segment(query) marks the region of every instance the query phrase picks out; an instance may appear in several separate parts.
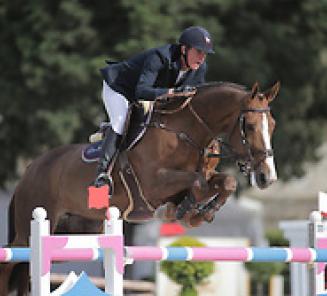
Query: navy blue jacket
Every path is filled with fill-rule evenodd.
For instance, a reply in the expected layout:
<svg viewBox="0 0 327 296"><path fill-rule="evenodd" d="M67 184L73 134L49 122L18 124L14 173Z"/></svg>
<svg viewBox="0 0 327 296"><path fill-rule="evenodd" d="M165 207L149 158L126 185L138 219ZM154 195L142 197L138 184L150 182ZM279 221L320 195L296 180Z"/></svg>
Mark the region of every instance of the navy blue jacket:
<svg viewBox="0 0 327 296"><path fill-rule="evenodd" d="M106 67L100 70L103 78L112 89L126 97L130 102L141 100L153 101L155 98L168 92L169 88L185 85L194 86L205 82L206 66L205 62L196 70L191 70L179 81L177 85L175 84L177 76L181 67L180 59L181 55L179 46L175 44L169 44L164 46L147 50L125 61L117 63L110 64Z"/></svg>

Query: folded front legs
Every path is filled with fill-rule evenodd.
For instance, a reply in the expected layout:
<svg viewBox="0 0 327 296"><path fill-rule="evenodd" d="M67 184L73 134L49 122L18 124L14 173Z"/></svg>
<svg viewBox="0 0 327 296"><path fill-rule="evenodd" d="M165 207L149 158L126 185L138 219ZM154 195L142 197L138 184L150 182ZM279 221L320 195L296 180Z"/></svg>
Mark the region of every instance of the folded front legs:
<svg viewBox="0 0 327 296"><path fill-rule="evenodd" d="M176 206L173 202L168 202L157 210L156 215L164 221L169 222L180 220L184 224L191 227L195 227L198 226L204 222L211 222L214 218L215 212L219 210L225 203L227 199L236 189L237 183L235 177L222 173L217 173L211 177L207 184L208 186L206 190L197 190L193 187L193 193L196 197L196 201L199 206L193 205L185 211L185 213L182 218L178 219L177 213L180 209L180 205Z"/></svg>

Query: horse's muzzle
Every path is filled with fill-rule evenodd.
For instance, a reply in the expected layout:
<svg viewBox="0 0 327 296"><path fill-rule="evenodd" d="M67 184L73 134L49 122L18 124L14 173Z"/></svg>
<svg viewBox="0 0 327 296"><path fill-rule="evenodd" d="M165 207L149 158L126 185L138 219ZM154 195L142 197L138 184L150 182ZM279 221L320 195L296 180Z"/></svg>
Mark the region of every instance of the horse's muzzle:
<svg viewBox="0 0 327 296"><path fill-rule="evenodd" d="M251 184L252 186L256 186L261 189L265 189L267 188L278 179L274 178L272 178L270 177L270 173L269 171L265 172L261 170L257 170L259 171L252 172L250 177L251 179Z"/></svg>

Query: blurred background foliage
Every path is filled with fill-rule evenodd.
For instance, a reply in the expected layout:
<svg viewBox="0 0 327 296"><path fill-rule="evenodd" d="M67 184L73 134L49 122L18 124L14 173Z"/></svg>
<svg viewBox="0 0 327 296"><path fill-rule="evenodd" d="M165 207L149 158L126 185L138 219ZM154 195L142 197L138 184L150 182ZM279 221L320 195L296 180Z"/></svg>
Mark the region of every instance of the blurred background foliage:
<svg viewBox="0 0 327 296"><path fill-rule="evenodd" d="M43 151L58 145L76 142L86 142L89 135L105 116L100 96L102 82L98 69L104 66L104 59L122 60L142 50L175 41L184 28L191 25L202 25L213 34L216 54L208 57L209 68L207 81L230 81L243 84L250 88L255 81L259 82L263 89L270 87L277 80L281 81L282 88L279 96L273 104L273 114L277 121L274 145L279 176L285 179L301 175L303 162L316 160L315 150L324 139L327 113L327 1L291 0L182 0L177 1L157 0L124 0L110 1L62 0L42 1L2 0L0 4L0 144L0 185L16 177L18 160L34 158Z"/></svg>

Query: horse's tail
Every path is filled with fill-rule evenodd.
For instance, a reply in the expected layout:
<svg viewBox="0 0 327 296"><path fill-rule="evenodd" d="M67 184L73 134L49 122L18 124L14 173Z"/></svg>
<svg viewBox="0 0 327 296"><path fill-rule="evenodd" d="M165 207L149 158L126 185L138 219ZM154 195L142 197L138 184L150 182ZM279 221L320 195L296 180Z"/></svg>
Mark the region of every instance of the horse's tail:
<svg viewBox="0 0 327 296"><path fill-rule="evenodd" d="M10 201L7 220L8 222L8 229L7 240L9 246L14 240L15 236L15 203L14 198L15 200L15 193Z"/></svg>
<svg viewBox="0 0 327 296"><path fill-rule="evenodd" d="M28 280L28 272L29 268L27 263L17 263L14 267L11 273L8 285L9 287L9 291L17 291L18 295L23 295L28 288L27 286ZM15 193L10 202L8 212L8 233L7 237L8 241L8 247L12 244L15 238L16 233L15 226Z"/></svg>

